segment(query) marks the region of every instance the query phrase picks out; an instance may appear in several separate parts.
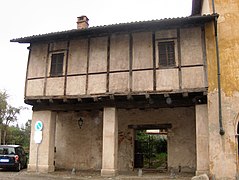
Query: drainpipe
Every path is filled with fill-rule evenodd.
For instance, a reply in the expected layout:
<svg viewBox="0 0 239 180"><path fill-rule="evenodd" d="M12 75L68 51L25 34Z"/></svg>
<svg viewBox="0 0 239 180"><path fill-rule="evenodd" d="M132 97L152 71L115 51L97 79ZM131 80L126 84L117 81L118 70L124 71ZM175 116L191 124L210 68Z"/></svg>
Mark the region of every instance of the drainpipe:
<svg viewBox="0 0 239 180"><path fill-rule="evenodd" d="M222 111L221 94L221 82L220 78L221 80L220 66L220 62L219 51L218 40L217 31L218 33L217 27L218 17L215 11L215 5L214 0L212 0L212 2L213 14L215 18L214 21L215 38L216 53L217 63L217 73L218 89L218 103L219 119L219 129L220 127L219 133L221 136L225 134L225 131L223 127L222 120Z"/></svg>

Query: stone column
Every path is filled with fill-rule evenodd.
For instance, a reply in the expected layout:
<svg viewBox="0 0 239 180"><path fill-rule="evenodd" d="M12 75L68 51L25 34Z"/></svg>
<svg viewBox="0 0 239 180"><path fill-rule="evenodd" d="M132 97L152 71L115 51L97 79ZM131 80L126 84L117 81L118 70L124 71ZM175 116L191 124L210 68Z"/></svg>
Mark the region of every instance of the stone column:
<svg viewBox="0 0 239 180"><path fill-rule="evenodd" d="M197 105L195 106L196 122L196 175L199 175L204 173L208 174L209 172L209 140L208 113L207 104L202 104L204 105Z"/></svg>
<svg viewBox="0 0 239 180"><path fill-rule="evenodd" d="M54 156L55 138L56 118L56 112L48 111L34 111L33 113L31 129L30 151L29 158L28 171L35 171L38 169L39 172L52 172L55 170L54 161ZM42 121L43 123L42 137L42 141L39 145L35 143L34 138L35 129L35 125L36 121ZM38 150L38 166L36 166L37 162L37 148Z"/></svg>
<svg viewBox="0 0 239 180"><path fill-rule="evenodd" d="M117 165L118 161L118 127L117 112L117 108L107 107L105 109L104 107L103 126L103 145L102 160L102 164L101 175L104 176L116 176L118 173Z"/></svg>

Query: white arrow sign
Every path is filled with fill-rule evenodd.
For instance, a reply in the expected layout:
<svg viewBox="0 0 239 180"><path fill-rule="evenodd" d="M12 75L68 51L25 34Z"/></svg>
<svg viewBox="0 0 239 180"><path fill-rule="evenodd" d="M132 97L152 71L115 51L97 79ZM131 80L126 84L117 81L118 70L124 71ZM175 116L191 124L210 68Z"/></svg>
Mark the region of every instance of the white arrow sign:
<svg viewBox="0 0 239 180"><path fill-rule="evenodd" d="M35 131L34 134L34 140L36 144L40 144L42 141L42 131Z"/></svg>

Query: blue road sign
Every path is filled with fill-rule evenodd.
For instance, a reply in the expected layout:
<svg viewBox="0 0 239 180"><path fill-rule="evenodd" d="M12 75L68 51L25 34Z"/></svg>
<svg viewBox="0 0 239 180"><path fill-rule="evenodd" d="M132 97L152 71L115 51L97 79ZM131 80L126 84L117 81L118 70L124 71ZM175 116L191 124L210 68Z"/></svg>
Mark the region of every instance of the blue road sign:
<svg viewBox="0 0 239 180"><path fill-rule="evenodd" d="M43 125L42 121L37 121L35 124L35 130L38 131L42 131L43 127Z"/></svg>

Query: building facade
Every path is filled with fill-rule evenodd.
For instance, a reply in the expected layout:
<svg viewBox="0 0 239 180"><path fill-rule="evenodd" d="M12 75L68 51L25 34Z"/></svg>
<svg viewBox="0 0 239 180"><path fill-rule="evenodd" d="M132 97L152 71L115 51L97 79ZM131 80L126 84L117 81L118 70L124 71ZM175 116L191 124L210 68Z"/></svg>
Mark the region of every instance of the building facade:
<svg viewBox="0 0 239 180"><path fill-rule="evenodd" d="M166 19L95 27L88 27L88 19L85 15L78 18L77 29L73 30L14 39L11 41L22 43L30 43L25 89L25 102L33 106L32 128L28 171L34 171L49 172L60 169L100 170L102 176L112 176L117 175L118 171L132 171L136 166L136 134L138 130L158 130L167 137L167 169L169 170L199 174L205 173L218 179L235 179L237 175L238 163L237 123L238 119L238 63L236 57L237 52L236 25L232 23L235 16L226 12L237 12L238 2L224 8L224 3L217 1L215 6L221 16L212 11L213 3L208 1L193 1L193 7L192 16L183 18ZM221 77L222 119L219 118L218 99L217 57L215 52L220 52L222 73ZM43 122L43 138L41 144L34 143L35 123L39 120ZM216 45L215 22L218 18L218 34L219 49Z"/></svg>
<svg viewBox="0 0 239 180"><path fill-rule="evenodd" d="M238 125L239 117L239 105L238 101L239 79L239 68L238 54L239 50L238 45L239 41L238 34L238 21L236 20L239 10L239 1L213 1L205 0L197 3L200 10L198 12L202 14L207 14L216 13L220 16L213 22L207 24L205 28L206 40L208 76L208 96L209 144L209 166L210 174L217 179L238 179L238 139L239 129ZM221 108L219 104L219 96L221 96ZM219 71L217 70L219 65ZM215 29L215 24L217 25Z"/></svg>

